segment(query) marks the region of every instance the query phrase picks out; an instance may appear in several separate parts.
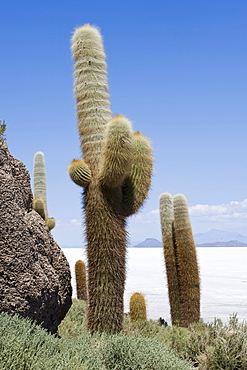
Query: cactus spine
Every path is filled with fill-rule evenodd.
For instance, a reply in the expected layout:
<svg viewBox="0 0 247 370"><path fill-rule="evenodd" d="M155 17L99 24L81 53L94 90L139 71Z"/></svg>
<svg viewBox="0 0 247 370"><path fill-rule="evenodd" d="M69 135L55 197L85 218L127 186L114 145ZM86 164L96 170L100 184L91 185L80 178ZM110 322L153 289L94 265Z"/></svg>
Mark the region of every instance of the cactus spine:
<svg viewBox="0 0 247 370"><path fill-rule="evenodd" d="M76 285L77 295L77 299L83 300L87 300L87 290L86 273L86 269L85 264L82 260L78 260L75 265L75 271Z"/></svg>
<svg viewBox="0 0 247 370"><path fill-rule="evenodd" d="M152 150L148 139L143 136L137 140L130 122L121 115L112 118L109 99L105 57L101 35L97 28L87 25L77 28L72 38L72 49L75 62L74 87L77 104L78 129L80 137L83 160L69 166L69 173L72 180L84 188L84 193L83 191L87 245L88 289L89 296L88 327L91 333L98 332L118 333L122 330L123 314L123 299L125 279L126 249L126 241L125 218L136 212L146 199L151 180L152 166Z"/></svg>
<svg viewBox="0 0 247 370"><path fill-rule="evenodd" d="M34 190L33 209L40 214L40 215L45 221L49 230L53 229L55 226L55 219L53 218L48 218L47 204L46 195L46 182L45 163L44 156L43 152L39 151L35 153L34 158L34 166L33 170L34 180Z"/></svg>
<svg viewBox="0 0 247 370"><path fill-rule="evenodd" d="M200 289L199 270L197 260L196 249L191 228L186 197L182 194L177 194L173 197L168 193L163 193L160 197L160 215L162 230L162 235L168 285L168 289L172 321L173 325L177 325L186 327L190 324L199 320L200 316Z"/></svg>
<svg viewBox="0 0 247 370"><path fill-rule="evenodd" d="M146 306L146 302L144 296L140 293L133 293L130 299L130 320L133 322L139 320L145 320L147 319Z"/></svg>

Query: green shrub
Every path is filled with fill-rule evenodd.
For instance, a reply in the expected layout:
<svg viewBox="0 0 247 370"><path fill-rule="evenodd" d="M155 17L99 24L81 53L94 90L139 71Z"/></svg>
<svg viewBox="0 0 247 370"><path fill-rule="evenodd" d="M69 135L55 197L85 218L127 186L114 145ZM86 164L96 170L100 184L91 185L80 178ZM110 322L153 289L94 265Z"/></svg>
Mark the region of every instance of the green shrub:
<svg viewBox="0 0 247 370"><path fill-rule="evenodd" d="M93 351L90 347L90 342L85 338L84 342L80 341L80 349L71 341L60 339L49 333L39 326L27 319L19 318L17 315L11 316L6 313L0 313L0 369L3 370L44 370L48 369L57 370L82 370L87 369L87 363L92 362ZM100 369L100 367L94 369Z"/></svg>
<svg viewBox="0 0 247 370"><path fill-rule="evenodd" d="M120 335L113 336L105 337L101 350L102 362L106 369L113 370L137 370L141 369L156 370L177 370L181 369L186 370L192 368L189 364L175 356L175 354L165 350L161 343L157 340L141 337L135 337Z"/></svg>
<svg viewBox="0 0 247 370"><path fill-rule="evenodd" d="M142 320L132 321L131 322L130 315L125 316L123 332L125 335L138 336L142 336L144 337L155 338L161 330L163 333L163 328L165 331L165 327L161 328L157 321L149 320Z"/></svg>
<svg viewBox="0 0 247 370"><path fill-rule="evenodd" d="M161 343L154 339L149 338L120 335L113 336L96 334L92 335L85 330L85 319L86 305L82 301L74 300L72 307L59 329L60 338L50 334L45 330L28 319L21 318L16 315L11 316L6 313L0 313L0 370L80 370L143 369L155 370L164 369L190 369L189 365L184 361L179 359L173 354L164 350L164 348Z"/></svg>
<svg viewBox="0 0 247 370"><path fill-rule="evenodd" d="M72 304L64 319L59 326L58 331L60 336L65 337L71 338L76 338L82 334L82 332L86 331L86 320L87 304L84 300L72 299Z"/></svg>
<svg viewBox="0 0 247 370"><path fill-rule="evenodd" d="M218 318L211 323L205 323L201 321L186 328L159 326L158 322L152 321L144 321L130 322L129 316L125 317L124 329L122 334L115 335L97 334L92 335L86 331L86 318L87 306L85 301L74 299L71 308L59 328L59 334L61 338L56 337L33 323L28 319L19 318L17 315L11 316L6 313L0 313L0 370L78 370L145 369L149 370L182 369L192 369L189 362L199 369L210 370L247 370L247 324L239 322L236 315L232 315L228 323L224 324Z"/></svg>
<svg viewBox="0 0 247 370"><path fill-rule="evenodd" d="M190 325L188 329L174 327L162 334L158 333L157 338L170 348L176 351L177 354L182 358L191 360L199 369L218 370L247 370L247 325L244 323L239 323L236 315L232 315L228 323L224 325L221 320L216 319L211 323L204 323L201 321L198 323Z"/></svg>

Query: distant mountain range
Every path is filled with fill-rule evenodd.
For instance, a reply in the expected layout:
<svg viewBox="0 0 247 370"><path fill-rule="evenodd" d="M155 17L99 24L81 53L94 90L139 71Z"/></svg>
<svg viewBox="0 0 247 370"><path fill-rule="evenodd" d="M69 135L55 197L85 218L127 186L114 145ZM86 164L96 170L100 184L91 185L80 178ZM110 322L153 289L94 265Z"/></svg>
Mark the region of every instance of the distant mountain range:
<svg viewBox="0 0 247 370"><path fill-rule="evenodd" d="M139 244L133 246L133 248L157 248L162 246L162 243L158 240L154 238L148 238L143 241L144 242L138 243Z"/></svg>
<svg viewBox="0 0 247 370"><path fill-rule="evenodd" d="M247 236L244 236L238 233L231 232L213 229L209 231L204 233L198 233L194 235L195 244L199 247L247 247ZM158 248L162 247L162 242L154 238L148 238L141 242L133 242L129 248ZM62 248L85 248L85 246L80 246L76 245L72 246L63 245Z"/></svg>
<svg viewBox="0 0 247 370"><path fill-rule="evenodd" d="M234 240L226 242L217 242L211 243L197 244L198 247L247 247L247 243L244 243Z"/></svg>
<svg viewBox="0 0 247 370"><path fill-rule="evenodd" d="M199 233L194 235L194 239L196 244L202 244L209 243L222 242L237 241L243 243L247 243L247 237L242 235L238 233L213 229L209 231L204 233Z"/></svg>
<svg viewBox="0 0 247 370"><path fill-rule="evenodd" d="M207 232L195 234L194 237L195 242L198 247L247 247L247 237L237 233L225 231L214 229ZM162 242L154 238L148 238L142 242L131 247L133 248L157 248L162 247Z"/></svg>

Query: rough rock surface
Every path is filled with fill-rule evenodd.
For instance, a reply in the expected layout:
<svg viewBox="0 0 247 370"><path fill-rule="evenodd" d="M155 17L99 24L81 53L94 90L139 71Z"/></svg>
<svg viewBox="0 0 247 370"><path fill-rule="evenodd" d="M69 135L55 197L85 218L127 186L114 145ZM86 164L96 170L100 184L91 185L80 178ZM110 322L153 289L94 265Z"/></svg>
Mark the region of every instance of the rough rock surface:
<svg viewBox="0 0 247 370"><path fill-rule="evenodd" d="M32 194L29 174L24 164L11 155L5 142L0 141L0 312L16 313L24 317L28 317L40 324L52 333L57 332L57 327L65 316L71 305L71 297L72 293L70 268L65 256L60 248L54 240L45 223L38 213L32 210Z"/></svg>

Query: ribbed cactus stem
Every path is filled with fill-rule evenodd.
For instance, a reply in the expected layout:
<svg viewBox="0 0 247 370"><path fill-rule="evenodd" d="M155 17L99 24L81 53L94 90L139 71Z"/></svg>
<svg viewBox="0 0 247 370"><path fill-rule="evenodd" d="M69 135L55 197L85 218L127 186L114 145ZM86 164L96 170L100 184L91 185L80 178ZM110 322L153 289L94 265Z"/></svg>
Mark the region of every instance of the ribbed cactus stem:
<svg viewBox="0 0 247 370"><path fill-rule="evenodd" d="M178 269L176 251L176 242L175 244L173 225L174 221L173 204L173 200L172 195L167 192L160 194L159 204L160 206L160 217L162 232L163 251L164 255L166 270L168 290L172 323L174 325L179 325L180 321L180 290L178 276Z"/></svg>
<svg viewBox="0 0 247 370"><path fill-rule="evenodd" d="M83 300L87 300L87 286L86 271L86 267L84 261L80 260L78 260L75 265L75 273L76 283L77 299Z"/></svg>
<svg viewBox="0 0 247 370"><path fill-rule="evenodd" d="M111 116L106 69L105 54L103 47L101 35L97 28L85 25L75 30L72 40L72 49L75 62L74 83L74 88L77 106L78 127L84 159L86 163L90 163L90 169L94 172L97 168L101 150L103 135L106 123L110 120Z"/></svg>
<svg viewBox="0 0 247 370"><path fill-rule="evenodd" d="M147 138L138 131L134 135L134 147L133 156L130 173L126 178L123 184L123 201L124 215L127 217L132 215L137 212L144 202L147 196L151 183L151 178L153 162L152 152L152 148L149 139Z"/></svg>
<svg viewBox="0 0 247 370"><path fill-rule="evenodd" d="M55 219L53 218L49 218L45 220L46 222L46 224L49 230L53 229L55 227L56 223Z"/></svg>
<svg viewBox="0 0 247 370"><path fill-rule="evenodd" d="M145 320L147 319L146 304L145 297L140 293L133 293L130 299L130 307L129 305L130 311L130 319L132 322L140 320Z"/></svg>
<svg viewBox="0 0 247 370"><path fill-rule="evenodd" d="M186 327L190 324L199 320L200 318L200 284L199 271L197 259L196 248L190 223L187 200L185 196L181 193L174 195L173 199L174 211L174 229L177 248L177 255L178 273L180 289L181 317L181 325Z"/></svg>
<svg viewBox="0 0 247 370"><path fill-rule="evenodd" d="M134 142L133 135L133 131L131 123L126 118L121 115L118 115L109 122L106 127L105 137L102 150L101 162L100 163L99 180L102 185L111 188L115 188L122 185L124 180L130 171L133 155Z"/></svg>
<svg viewBox="0 0 247 370"><path fill-rule="evenodd" d="M46 214L45 210L44 203L43 199L39 198L37 198L33 200L33 209L44 219L42 220L46 220Z"/></svg>
<svg viewBox="0 0 247 370"><path fill-rule="evenodd" d="M46 197L46 179L45 166L44 153L40 151L35 153L34 158L34 167L33 171L34 179L34 190L33 209L44 219L49 230L53 229L55 226L55 219L53 218L48 218L47 202Z"/></svg>
<svg viewBox="0 0 247 370"><path fill-rule="evenodd" d="M34 199L35 199L39 198L43 200L43 204L44 208L45 218L47 218L47 210L46 189L46 177L45 166L44 153L40 151L39 151L35 153L34 158L34 166L33 170L34 178Z"/></svg>
<svg viewBox="0 0 247 370"><path fill-rule="evenodd" d="M147 196L152 170L152 162L151 147L147 139L140 135L134 135L130 121L121 115L111 118L106 72L105 55L100 32L89 24L77 29L72 39L72 49L75 62L74 82L77 105L78 128L80 136L83 160L73 161L69 167L70 176L74 182L84 187L84 204L87 245L88 293L89 297L88 316L88 326L91 333L98 332L118 333L122 330L123 318L123 300L126 272L126 255L127 233L125 229L126 222L125 218L138 210ZM125 200L127 192L132 195L126 204Z"/></svg>

